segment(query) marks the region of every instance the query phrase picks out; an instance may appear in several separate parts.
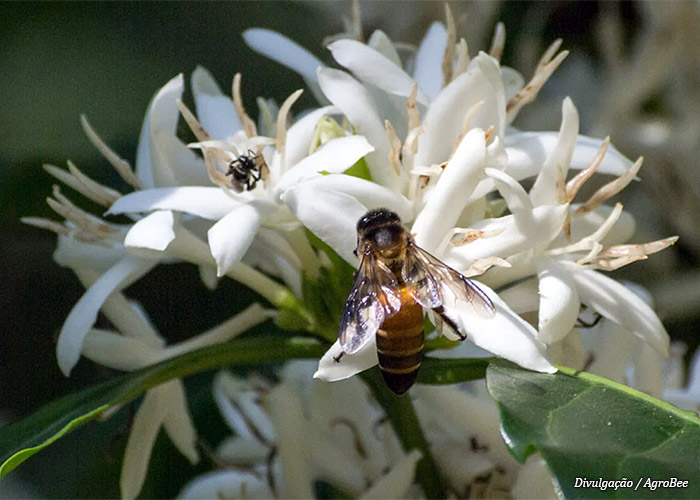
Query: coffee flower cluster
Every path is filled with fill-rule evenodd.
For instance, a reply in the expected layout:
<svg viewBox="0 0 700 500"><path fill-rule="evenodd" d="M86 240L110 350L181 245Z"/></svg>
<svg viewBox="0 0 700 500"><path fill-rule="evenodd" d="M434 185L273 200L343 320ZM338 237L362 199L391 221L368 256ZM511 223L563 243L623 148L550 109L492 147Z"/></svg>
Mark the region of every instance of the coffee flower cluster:
<svg viewBox="0 0 700 500"><path fill-rule="evenodd" d="M492 353L534 370L552 372L554 363L590 370L660 396L663 387L662 360L669 355L669 338L644 293L605 274L673 244L676 238L641 244L628 244L634 233L634 218L619 205L604 205L636 177L643 161L630 162L606 141L580 135L577 109L568 97L563 103L559 132L524 132L511 127L521 108L532 100L567 54L556 41L545 53L530 80L500 63L505 33L499 25L490 50L471 57L448 12L446 24L434 22L416 51L403 55L385 33L376 30L366 42L340 37L327 46L340 69L329 67L283 35L258 28L243 34L251 48L298 71L322 106L315 109L296 110L297 90L279 106L260 98L257 124L246 112L240 92L240 74L234 78L232 98L226 97L207 70L198 67L190 79L196 114L181 102L185 82L180 74L156 93L146 113L134 168L102 141L85 118L82 122L88 137L134 191L125 194L93 181L69 161L67 170L47 165L46 170L71 189L106 208L104 217L87 213L56 186L48 203L65 221L25 218L25 222L59 233L56 262L72 269L87 290L64 322L57 344L58 364L67 377L81 356L109 367L129 372L203 346L225 341L284 311L294 311L307 333L333 340L304 305L303 280L315 280L336 255L357 268L355 225L368 209L386 207L396 212L409 227L418 245L479 283L495 304L496 316L485 321L465 315L458 320L471 342L432 352L431 356L466 357ZM297 361L283 368L279 385L258 377L242 380L222 371L214 383L214 398L234 434L215 450L216 458L237 467L200 476L183 490L182 497L312 497L314 480L323 480L352 495L391 497L417 494L413 478L420 451L402 450L391 427L384 422L358 378L332 384L324 382L346 379L378 363L373 340L356 353L334 362L341 350L337 341L314 367ZM538 458L518 466L500 440L496 409L480 383L458 387L412 389L412 398L438 464L456 493L539 496L552 493L548 470ZM203 283L214 289L220 279L232 278L256 291L268 305L253 304L221 325L169 346L140 307L121 292L157 265L183 260L198 266ZM135 415L120 476L122 497L135 498L143 485L151 450L161 427L190 462L200 459L182 381L175 380L149 391ZM242 189L232 183L228 166L242 156L255 160L261 180ZM198 142L186 144L175 134L179 119L187 122ZM606 179L587 200L578 196L580 188L594 176ZM114 326L110 331L93 327L99 310ZM697 403L692 394L676 388L675 397ZM321 249L308 238L310 232L325 245ZM116 213L129 223L110 222ZM446 328L440 332L451 340L456 336Z"/></svg>

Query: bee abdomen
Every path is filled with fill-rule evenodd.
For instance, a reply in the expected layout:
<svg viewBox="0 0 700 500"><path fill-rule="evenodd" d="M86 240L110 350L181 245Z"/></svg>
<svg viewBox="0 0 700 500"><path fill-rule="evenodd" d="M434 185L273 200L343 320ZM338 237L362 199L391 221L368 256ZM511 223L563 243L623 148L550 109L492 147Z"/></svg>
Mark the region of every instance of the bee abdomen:
<svg viewBox="0 0 700 500"><path fill-rule="evenodd" d="M414 384L422 359L424 336L422 321L407 329L380 329L376 334L379 365L384 380L388 387L396 394L403 394Z"/></svg>

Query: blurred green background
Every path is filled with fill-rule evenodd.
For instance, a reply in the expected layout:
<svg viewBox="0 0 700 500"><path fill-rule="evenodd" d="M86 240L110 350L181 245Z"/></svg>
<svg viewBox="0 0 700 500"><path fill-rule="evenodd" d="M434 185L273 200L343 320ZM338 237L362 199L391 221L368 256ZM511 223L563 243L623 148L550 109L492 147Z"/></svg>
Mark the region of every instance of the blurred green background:
<svg viewBox="0 0 700 500"><path fill-rule="evenodd" d="M44 162L64 167L68 158L96 180L129 191L85 138L78 120L83 113L110 146L133 164L143 115L154 92L179 72L189 76L198 63L209 69L227 94L235 72L243 72L243 96L251 115L255 116L255 96L271 97L279 102L304 83L294 73L252 52L241 42L241 31L258 26L280 31L331 64L322 40L343 30L342 16L350 16L350 2L267 2L0 3L0 91L3 113L0 129L0 292L2 327L0 334L0 419L12 420L65 393L115 375L111 371L82 360L69 380L55 366L54 339L70 309L84 291L71 272L53 263L54 235L18 223L21 216L57 218L44 203L55 181L41 169ZM524 129L558 129L562 97L570 95L581 112L581 132L601 137L610 134L617 147L631 158L646 154L641 184L632 185L620 199L635 214L639 227L635 243L677 234L682 238L677 246L617 273L618 277L635 280L650 288L671 335L695 347L700 308L698 261L700 254L700 184L696 162L700 140L695 110L700 111L698 9L696 2L666 2L668 9L641 2L566 2L449 2L458 22L458 35L467 37L471 53L488 48L495 21L504 21L508 34L503 63L517 68L528 78L546 46L559 36L572 53L531 106L525 108L515 125ZM117 497L118 475L129 415L128 407L108 423L88 426L30 460L10 476L30 484L24 493L47 497ZM211 293L200 284L195 268L184 265L161 266L127 291L143 304L164 336L174 341L211 326L254 300L248 291L227 282ZM365 36L380 27L394 40L417 44L432 21L445 19L443 2L362 2ZM194 470L161 438L143 497L173 496ZM209 374L187 381L194 395L190 403L206 439L215 444L223 429L207 392ZM314 104L307 92L298 109ZM634 96L632 81L647 82Z"/></svg>

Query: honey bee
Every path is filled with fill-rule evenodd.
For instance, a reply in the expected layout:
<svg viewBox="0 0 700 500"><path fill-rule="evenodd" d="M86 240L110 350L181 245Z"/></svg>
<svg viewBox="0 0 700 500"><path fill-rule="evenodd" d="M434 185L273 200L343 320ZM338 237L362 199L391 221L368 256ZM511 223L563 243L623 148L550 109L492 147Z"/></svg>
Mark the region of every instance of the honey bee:
<svg viewBox="0 0 700 500"><path fill-rule="evenodd" d="M247 154L242 154L230 163L228 172L225 174L231 176L231 182L233 189L237 192L254 189L261 177L261 168L264 164L264 160L261 154L256 154L253 150L248 150Z"/></svg>
<svg viewBox="0 0 700 500"><path fill-rule="evenodd" d="M416 245L412 237L396 213L384 208L370 211L359 220L357 226L358 241L355 253L361 260L352 289L344 306L339 327L339 336L342 353L334 358L337 363L344 354L354 354L375 335L380 369L386 385L396 394L404 394L415 382L422 359L424 343L423 308L430 309L463 340L467 337L460 329L449 308L459 301L470 305L474 313L487 318L495 314L494 305L487 295L473 282ZM443 296L444 292L451 294L449 298Z"/></svg>

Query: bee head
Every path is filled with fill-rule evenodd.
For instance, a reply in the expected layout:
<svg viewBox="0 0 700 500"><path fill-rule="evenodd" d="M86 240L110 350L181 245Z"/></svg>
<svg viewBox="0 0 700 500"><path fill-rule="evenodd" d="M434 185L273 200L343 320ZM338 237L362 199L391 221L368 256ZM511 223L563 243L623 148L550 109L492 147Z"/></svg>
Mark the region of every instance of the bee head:
<svg viewBox="0 0 700 500"><path fill-rule="evenodd" d="M397 214L385 208L378 208L380 209L375 209L368 212L361 218L359 220L357 224L357 229L358 235L361 235L369 229L390 224L401 224L401 220Z"/></svg>
<svg viewBox="0 0 700 500"><path fill-rule="evenodd" d="M405 249L407 240L406 236L407 232L397 214L387 209L382 208L373 210L364 215L358 222L357 226L358 238L358 248L363 249L368 245L370 246L372 251L381 256L388 259L398 257Z"/></svg>

